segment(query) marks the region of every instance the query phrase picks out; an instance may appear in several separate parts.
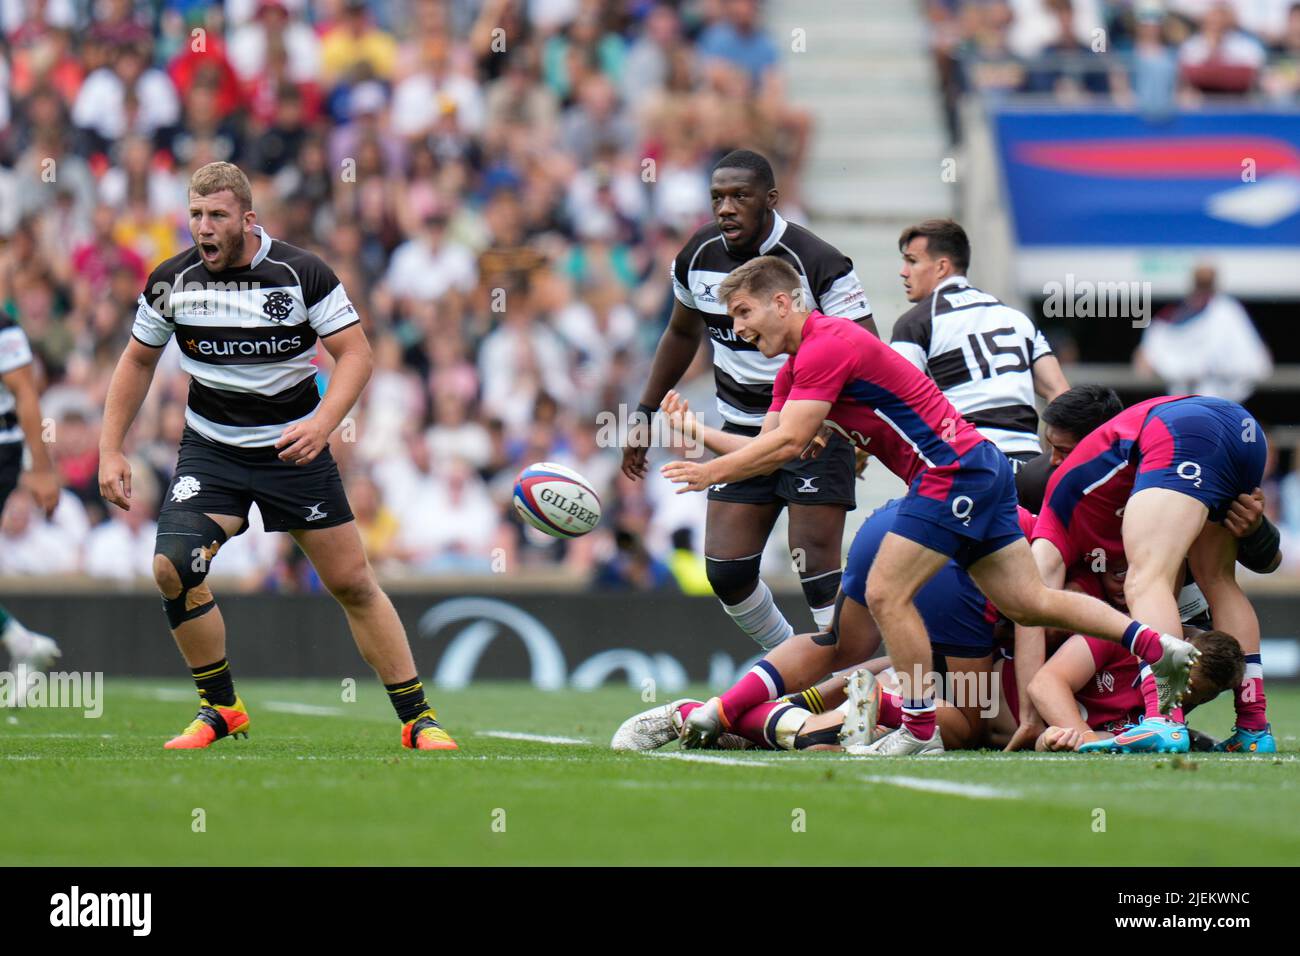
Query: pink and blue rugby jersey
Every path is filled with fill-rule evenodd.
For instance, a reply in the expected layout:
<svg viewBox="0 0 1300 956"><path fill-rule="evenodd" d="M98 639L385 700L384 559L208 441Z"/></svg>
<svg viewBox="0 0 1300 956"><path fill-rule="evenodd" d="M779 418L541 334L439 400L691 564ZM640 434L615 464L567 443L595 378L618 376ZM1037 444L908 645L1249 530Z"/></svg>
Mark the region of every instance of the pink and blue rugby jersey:
<svg viewBox="0 0 1300 956"><path fill-rule="evenodd" d="M917 476L925 473L917 493L943 500L960 457L985 440L962 416L931 380L887 344L853 322L813 311L805 322L799 349L783 366L776 377L771 411L780 411L787 401L808 400L829 401L832 405L826 420L855 444L881 460L887 468L910 485Z"/></svg>

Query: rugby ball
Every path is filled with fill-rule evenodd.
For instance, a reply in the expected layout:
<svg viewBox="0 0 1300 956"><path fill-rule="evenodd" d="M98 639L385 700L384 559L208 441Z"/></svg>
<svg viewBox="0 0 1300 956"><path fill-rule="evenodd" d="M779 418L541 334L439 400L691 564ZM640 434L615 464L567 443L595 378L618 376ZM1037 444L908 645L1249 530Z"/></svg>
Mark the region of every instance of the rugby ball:
<svg viewBox="0 0 1300 956"><path fill-rule="evenodd" d="M513 501L515 510L524 521L546 534L559 538L575 538L586 534L595 528L601 518L601 503L590 483L571 469L551 462L539 462L529 466L520 473L514 486Z"/></svg>

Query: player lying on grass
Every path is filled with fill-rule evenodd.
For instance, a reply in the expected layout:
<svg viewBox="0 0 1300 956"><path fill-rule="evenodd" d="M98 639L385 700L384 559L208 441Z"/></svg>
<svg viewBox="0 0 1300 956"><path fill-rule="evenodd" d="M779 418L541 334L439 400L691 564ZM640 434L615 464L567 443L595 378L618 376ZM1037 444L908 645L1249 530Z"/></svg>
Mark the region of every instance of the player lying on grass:
<svg viewBox="0 0 1300 956"><path fill-rule="evenodd" d="M929 639L913 598L951 559L966 569L979 588L1009 617L1020 624L1058 626L1120 642L1151 664L1170 688L1167 706L1176 705L1197 651L1180 638L1150 629L1092 598L1043 586L1017 519L1017 503L1011 469L1005 457L960 416L931 380L874 336L854 324L804 310L797 273L779 258L759 257L736 269L719 287L738 335L768 356L791 355L774 383L773 401L759 436L739 449L707 462L677 461L662 466L664 475L690 492L768 472L801 455L826 422L875 457L910 486L866 582L866 599L899 675L904 701L903 726L870 746L871 754L900 756L932 748L936 703L922 676L932 671ZM714 741L734 718L715 697L686 719L683 738L689 746ZM750 704L774 697L771 675L760 665L748 676Z"/></svg>
<svg viewBox="0 0 1300 956"><path fill-rule="evenodd" d="M1115 644L1075 634L1050 657L1029 685L1028 696L1047 725L1034 744L1037 750L1067 750L1123 752L1186 752L1189 748L1182 715L1240 685L1246 664L1238 641L1223 632L1188 629L1184 632L1201 653L1189 677L1188 691L1177 715L1177 726L1167 734L1140 729L1152 707L1151 685L1141 686L1139 661ZM1008 709L1015 719L1016 702L1008 700Z"/></svg>
<svg viewBox="0 0 1300 956"><path fill-rule="evenodd" d="M836 744L842 715L824 705L827 697L844 694L845 677L812 687L826 673L857 668L880 649L881 634L865 603L866 582L884 539L895 525L902 501L896 499L877 509L859 529L849 552L832 626L824 633L796 635L768 654L753 670L718 699L736 733L761 745L795 749ZM929 678L954 688L957 707L945 707L937 699L939 727L920 753L940 753L945 749L972 746L980 739L980 713L997 703L989 688L998 613L964 571L951 561L917 592L916 603L930 640L935 671ZM697 702L677 701L629 718L614 736L614 749L652 749L673 740ZM873 742L876 718L849 720L844 742L847 747ZM859 677L849 712L858 715L874 692L872 681ZM901 710L884 700L885 726L900 727ZM678 400L664 403L670 415L680 415L686 407ZM806 729L813 737L794 741L803 731L802 718L817 717ZM872 662L876 671L889 665L888 658ZM780 700L787 690L799 692ZM798 713L784 711L793 705Z"/></svg>
<svg viewBox="0 0 1300 956"><path fill-rule="evenodd" d="M1253 497L1261 480L1268 447L1261 426L1242 406L1220 399L1195 396L1155 398L1125 410L1081 441L1049 481L1045 503L1033 532L1033 555L1045 583L1059 588L1073 566L1123 553L1128 561L1124 589L1129 613L1168 630L1181 620L1177 595L1185 562L1204 595L1215 626L1235 636L1247 658L1244 680L1235 693L1236 725L1222 747L1225 751L1272 752L1277 748L1266 719L1258 618L1234 577L1240 545L1231 513L1241 505L1241 496ZM1017 638L1017 679L1025 687L1042 661L1041 636L1028 629ZM1031 705L1022 712L1022 734L1037 727L1037 716Z"/></svg>

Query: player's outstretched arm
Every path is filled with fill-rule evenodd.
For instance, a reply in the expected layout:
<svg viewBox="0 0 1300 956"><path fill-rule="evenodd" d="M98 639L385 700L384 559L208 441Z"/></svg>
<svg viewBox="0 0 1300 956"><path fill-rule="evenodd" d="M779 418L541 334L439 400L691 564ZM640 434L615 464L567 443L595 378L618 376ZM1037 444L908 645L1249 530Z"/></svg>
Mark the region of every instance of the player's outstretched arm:
<svg viewBox="0 0 1300 956"><path fill-rule="evenodd" d="M1015 651L1013 663L1018 687L1028 688L1043 666L1046 657L1045 646L1045 632L1043 627L1015 625ZM1065 582L1066 568L1060 552L1047 539L1038 539L1031 546L1031 553L1045 585L1050 588L1062 588ZM1020 708L1020 725L1005 750L1012 751L1032 744L1044 728L1033 699L1027 693L1022 696Z"/></svg>
<svg viewBox="0 0 1300 956"><path fill-rule="evenodd" d="M1074 742L1083 742L1083 735L1091 735L1091 729L1080 717L1074 694L1096 673L1096 666L1092 653L1083 637L1074 634L1044 665L1029 684L1028 695L1041 718L1049 727L1074 732L1070 734L1057 734L1047 741L1042 749L1073 749Z"/></svg>
<svg viewBox="0 0 1300 956"><path fill-rule="evenodd" d="M1050 402L1069 389L1069 384L1055 355L1048 354L1042 356L1033 363L1032 376L1035 392L1046 401Z"/></svg>
<svg viewBox="0 0 1300 956"><path fill-rule="evenodd" d="M14 397L16 414L31 457L31 468L23 477L24 483L48 518L58 505L62 483L43 438L41 413L33 366L29 363L0 375L0 382Z"/></svg>
<svg viewBox="0 0 1300 956"><path fill-rule="evenodd" d="M674 461L663 466L662 473L672 482L684 485L677 492L706 490L710 485L734 482L757 475L769 473L787 462L797 458L819 430L831 406L831 402L812 400L787 401L779 413L769 412L762 433L739 449L708 462Z"/></svg>
<svg viewBox="0 0 1300 956"><path fill-rule="evenodd" d="M670 389L660 404L660 409L666 417L674 435L690 445L702 445L719 456L738 450L753 439L745 435L727 432L703 424L697 416L690 410L688 401L674 389Z"/></svg>
<svg viewBox="0 0 1300 956"><path fill-rule="evenodd" d="M677 384L688 369L698 350L706 323L703 314L675 299L671 317L656 349L649 377L641 398L639 410L652 410L659 407L667 392ZM627 477L634 480L644 477L646 469L645 461L647 446L630 442L623 449L622 470ZM629 429L629 438L639 430Z"/></svg>
<svg viewBox="0 0 1300 956"><path fill-rule="evenodd" d="M306 465L315 459L325 447L332 433L355 404L370 377L373 362L369 343L359 323L355 323L335 333L321 338L322 343L335 362L327 390L314 414L306 420L290 426L276 442L280 459L299 465Z"/></svg>
<svg viewBox="0 0 1300 956"><path fill-rule="evenodd" d="M163 349L146 345L132 336L114 371L107 394L100 441L99 489L102 497L124 510L130 510L131 484L130 466L122 450L126 435L146 396Z"/></svg>

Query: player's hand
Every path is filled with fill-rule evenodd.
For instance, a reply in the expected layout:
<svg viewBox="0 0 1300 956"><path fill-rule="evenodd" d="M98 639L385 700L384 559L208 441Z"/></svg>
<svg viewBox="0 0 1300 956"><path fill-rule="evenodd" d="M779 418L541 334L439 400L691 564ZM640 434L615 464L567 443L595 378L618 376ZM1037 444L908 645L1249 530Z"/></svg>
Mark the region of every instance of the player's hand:
<svg viewBox="0 0 1300 956"><path fill-rule="evenodd" d="M1067 728L1052 726L1045 729L1039 739L1040 745L1037 749L1055 752L1076 750L1083 741L1083 733L1076 728Z"/></svg>
<svg viewBox="0 0 1300 956"><path fill-rule="evenodd" d="M282 449L278 456L280 460L297 465L306 465L313 461L327 445L329 433L324 423L314 417L302 422L296 423L287 428L275 444L275 448Z"/></svg>
<svg viewBox="0 0 1300 956"><path fill-rule="evenodd" d="M1022 716L1022 721L1005 748L1004 752L1013 752L1034 744L1046 729L1045 723L1034 714L1027 723Z"/></svg>
<svg viewBox="0 0 1300 956"><path fill-rule="evenodd" d="M817 458L828 445L835 432L829 424L823 424L818 431L803 448L800 454L800 460L808 460Z"/></svg>
<svg viewBox="0 0 1300 956"><path fill-rule="evenodd" d="M622 451L622 460L621 469L624 475L631 480L636 481L644 478L647 472L646 458L649 442L649 425L647 421L644 431L638 420L627 430L626 443ZM639 443L639 439L643 439L644 443Z"/></svg>
<svg viewBox="0 0 1300 956"><path fill-rule="evenodd" d="M62 479L56 470L50 470L33 470L26 473L23 482L28 491L32 494L48 520L58 506L62 485Z"/></svg>
<svg viewBox="0 0 1300 956"><path fill-rule="evenodd" d="M1236 537L1243 538L1258 529L1264 514L1264 496L1261 488L1256 488L1253 492L1240 494L1231 504L1223 520L1225 527Z"/></svg>
<svg viewBox="0 0 1300 956"><path fill-rule="evenodd" d="M674 438L695 443L699 441L700 422L690 409L688 401L675 390L670 390L661 402L660 409L665 416Z"/></svg>
<svg viewBox="0 0 1300 956"><path fill-rule="evenodd" d="M675 484L684 485L675 493L680 494L690 491L705 491L714 483L711 479L707 465L695 462L680 460L667 463L661 467L661 473L669 480Z"/></svg>
<svg viewBox="0 0 1300 956"><path fill-rule="evenodd" d="M130 510L131 485L131 467L125 456L120 452L101 452L98 478L100 495L106 500L124 510Z"/></svg>

